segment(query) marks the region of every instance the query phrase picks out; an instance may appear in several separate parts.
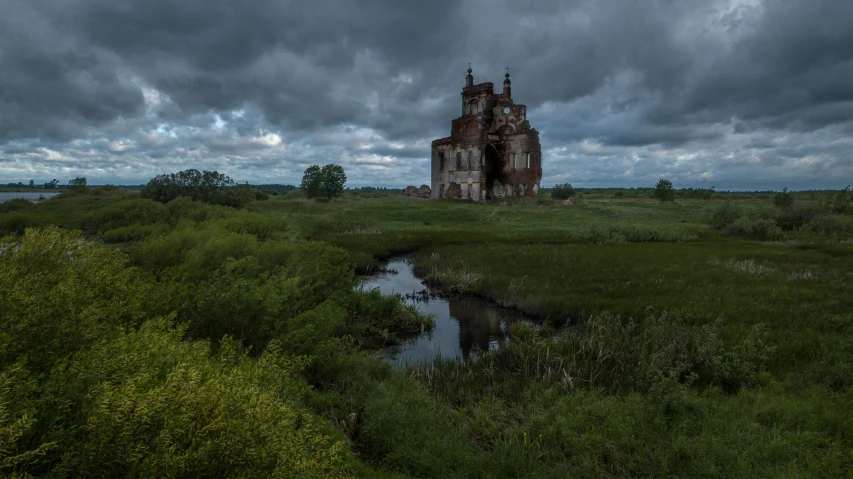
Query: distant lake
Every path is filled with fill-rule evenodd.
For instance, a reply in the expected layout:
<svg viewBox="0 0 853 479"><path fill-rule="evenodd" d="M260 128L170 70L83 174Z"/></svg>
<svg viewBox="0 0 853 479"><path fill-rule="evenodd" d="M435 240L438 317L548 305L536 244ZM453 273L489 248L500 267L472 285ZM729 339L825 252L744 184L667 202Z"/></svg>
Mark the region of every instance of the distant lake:
<svg viewBox="0 0 853 479"><path fill-rule="evenodd" d="M30 201L37 202L40 196L46 199L59 194L59 192L43 192L45 193L37 192L0 192L0 203L17 198L22 198Z"/></svg>

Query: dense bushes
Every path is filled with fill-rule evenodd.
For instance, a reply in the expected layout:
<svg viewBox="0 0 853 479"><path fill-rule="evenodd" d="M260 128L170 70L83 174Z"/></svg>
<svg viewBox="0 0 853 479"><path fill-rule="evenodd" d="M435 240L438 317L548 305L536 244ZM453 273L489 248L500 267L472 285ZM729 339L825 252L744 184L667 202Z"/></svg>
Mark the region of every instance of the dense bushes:
<svg viewBox="0 0 853 479"><path fill-rule="evenodd" d="M559 200L564 200L575 196L575 189L571 184L567 183L565 184L556 184L551 191L551 198Z"/></svg>
<svg viewBox="0 0 853 479"><path fill-rule="evenodd" d="M242 205L255 194L250 189L234 187L234 181L229 177L214 171L206 171L200 172L194 169L189 169L176 173L158 175L151 179L140 191L141 197L164 203L171 201L180 196L184 196L207 203L236 207Z"/></svg>
<svg viewBox="0 0 853 479"><path fill-rule="evenodd" d="M330 297L345 303L355 281L344 251L322 244L242 241L253 236L229 233L224 236L241 240L228 249L211 237L211 226L206 230L182 230L146 241L158 246L161 237L184 248L163 264L164 270L199 271L209 275L186 274L202 282L193 284L175 279L155 286L140 270L127 267L125 255L54 227L2 239L0 251L0 413L0 471L5 474L29 472L62 476L142 476L337 477L349 475L350 460L340 436L299 403L308 385L296 376L307 362L293 354L315 355L322 347L329 353L346 329L348 312ZM171 293L183 306L176 317L186 326L174 327L168 318L150 319ZM222 248L243 259L221 259L199 258ZM210 338L218 352L212 357L208 340L187 341L183 338Z"/></svg>
<svg viewBox="0 0 853 479"><path fill-rule="evenodd" d="M144 317L142 305L152 286L139 280L133 269L126 268L126 257L117 251L92 245L76 234L52 227L42 230L28 229L22 237L6 237L1 241L0 270L0 314L2 326L0 334L0 365L9 365L11 360L22 359L27 369L39 374L48 372L56 362L103 337L116 327L138 325Z"/></svg>
<svg viewBox="0 0 853 479"><path fill-rule="evenodd" d="M782 231L771 216L766 212L751 210L735 206L730 203L727 203L718 207L713 211L709 220L709 225L715 229L719 229L730 235L759 240L777 240L783 237Z"/></svg>
<svg viewBox="0 0 853 479"><path fill-rule="evenodd" d="M272 344L257 361L238 352L237 343L222 341L217 355L211 356L207 343L181 341L183 331L171 327L167 320L146 322L140 330L121 334L113 340L103 342L76 358L45 388L59 395L54 411L66 410L81 421L76 428L64 420L48 436L56 445L56 453L44 458L58 461L52 471L55 475L113 477L338 477L346 475L344 443L332 437L323 422L296 402L306 386L293 376L301 369L301 361L288 357Z"/></svg>
<svg viewBox="0 0 853 479"><path fill-rule="evenodd" d="M842 232L851 228L840 223L833 217L822 211L819 205L799 204L790 203L788 207L773 209L753 209L737 206L730 203L726 203L714 209L708 219L708 224L712 227L733 236L740 236L745 238L763 240L778 240L784 236L783 231L805 231L821 233L831 233Z"/></svg>

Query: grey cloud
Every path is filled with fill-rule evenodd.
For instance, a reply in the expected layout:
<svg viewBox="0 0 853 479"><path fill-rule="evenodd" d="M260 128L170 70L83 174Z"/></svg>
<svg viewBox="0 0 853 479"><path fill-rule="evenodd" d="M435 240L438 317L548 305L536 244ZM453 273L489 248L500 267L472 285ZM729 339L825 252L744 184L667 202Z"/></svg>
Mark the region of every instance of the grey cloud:
<svg viewBox="0 0 853 479"><path fill-rule="evenodd" d="M336 161L352 166L351 180L400 185L426 181L430 139L448 134L449 120L459 114L459 95L467 61L473 62L475 81L494 81L499 89L505 64L511 67L515 99L528 105L530 122L542 132L547 181L572 178L583 183L644 182L659 174L679 175L686 181L784 180L786 175L818 182L851 174L850 144L844 141L853 131L853 3L834 0L668 0L416 1L366 0L357 2L317 1L146 0L118 2L112 0L0 0L0 172L9 177L33 171L55 174L75 169L139 181L167 169L206 165L238 170L252 180L275 175L292 182L306 164ZM775 140L786 135L797 138L796 146Z"/></svg>

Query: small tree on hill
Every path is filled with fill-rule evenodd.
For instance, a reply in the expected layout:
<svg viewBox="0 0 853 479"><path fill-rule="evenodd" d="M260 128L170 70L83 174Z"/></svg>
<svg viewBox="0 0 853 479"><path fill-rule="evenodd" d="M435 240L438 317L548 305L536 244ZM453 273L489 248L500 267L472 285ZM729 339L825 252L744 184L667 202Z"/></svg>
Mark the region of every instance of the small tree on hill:
<svg viewBox="0 0 853 479"><path fill-rule="evenodd" d="M322 167L314 164L305 170L300 187L308 198L314 198L323 196L329 199L339 196L343 193L346 177L344 170L340 165L329 164Z"/></svg>
<svg viewBox="0 0 853 479"><path fill-rule="evenodd" d="M669 201L674 201L675 195L675 191L673 187L672 182L666 179L660 179L654 188L653 195L657 199L662 202Z"/></svg>
<svg viewBox="0 0 853 479"><path fill-rule="evenodd" d="M68 181L68 186L71 191L85 191L87 188L87 179L84 177L77 177Z"/></svg>

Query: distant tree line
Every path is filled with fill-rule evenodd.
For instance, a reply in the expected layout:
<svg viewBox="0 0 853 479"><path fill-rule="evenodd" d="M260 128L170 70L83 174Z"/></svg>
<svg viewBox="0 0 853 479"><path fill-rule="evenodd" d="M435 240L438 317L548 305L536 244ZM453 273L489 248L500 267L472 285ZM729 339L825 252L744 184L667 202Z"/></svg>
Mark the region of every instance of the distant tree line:
<svg viewBox="0 0 853 479"><path fill-rule="evenodd" d="M288 184L258 184L254 185L251 185L251 187L257 190L262 191L273 194L280 194L289 192L297 190L299 188L297 186Z"/></svg>

